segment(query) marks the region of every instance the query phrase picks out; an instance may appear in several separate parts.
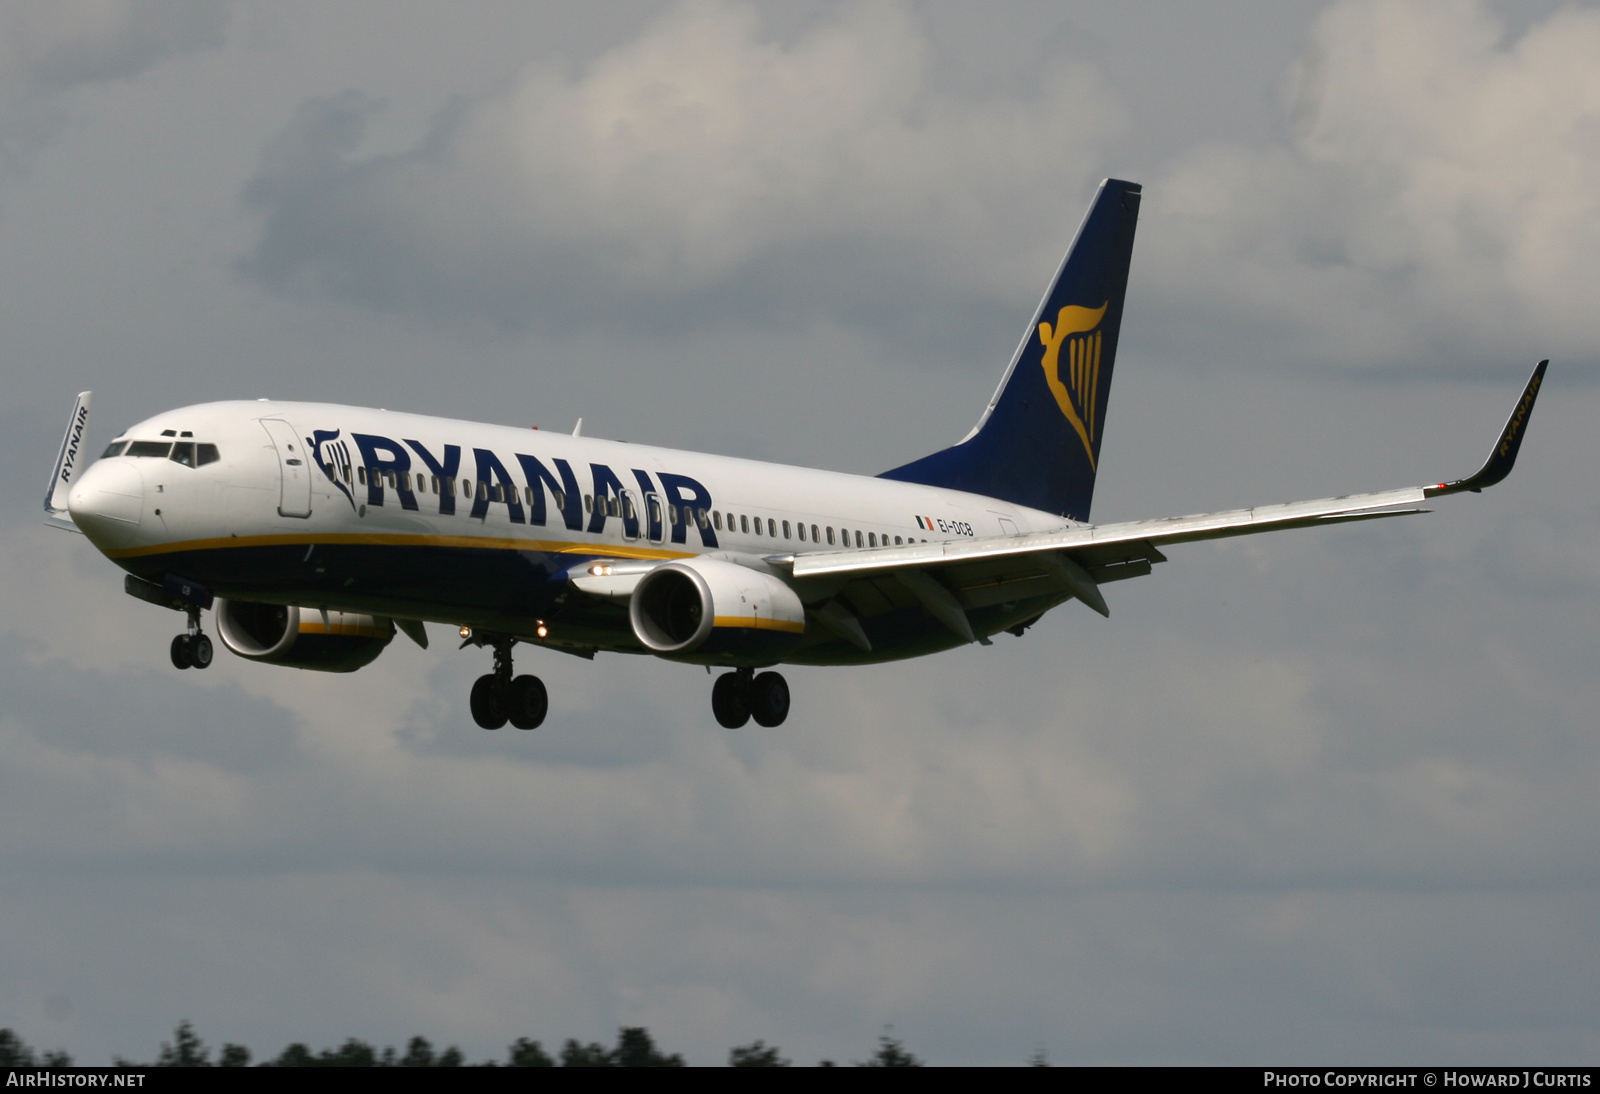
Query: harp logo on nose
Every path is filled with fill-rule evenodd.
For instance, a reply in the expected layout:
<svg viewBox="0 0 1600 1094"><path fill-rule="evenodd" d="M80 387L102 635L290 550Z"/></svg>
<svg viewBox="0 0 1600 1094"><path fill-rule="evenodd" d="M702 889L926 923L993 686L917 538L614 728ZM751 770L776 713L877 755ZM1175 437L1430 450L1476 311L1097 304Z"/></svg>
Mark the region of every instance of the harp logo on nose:
<svg viewBox="0 0 1600 1094"><path fill-rule="evenodd" d="M1093 470L1095 463L1093 443L1094 439L1102 346L1102 335L1098 328L1108 306L1108 302L1095 309L1071 305L1059 309L1054 325L1047 321L1039 323L1038 332L1044 351L1041 362L1047 383L1062 412L1081 440ZM1061 374L1065 355L1065 377Z"/></svg>

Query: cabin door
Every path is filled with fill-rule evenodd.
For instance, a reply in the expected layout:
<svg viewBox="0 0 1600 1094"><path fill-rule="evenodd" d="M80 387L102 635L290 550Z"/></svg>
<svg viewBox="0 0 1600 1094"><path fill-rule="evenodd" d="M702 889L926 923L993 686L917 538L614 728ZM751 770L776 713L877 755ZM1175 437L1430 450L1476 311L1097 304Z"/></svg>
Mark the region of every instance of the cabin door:
<svg viewBox="0 0 1600 1094"><path fill-rule="evenodd" d="M288 422L280 419L260 419L271 440L276 453L280 470L281 490L278 511L282 517L309 518L311 511L311 481L309 455L302 441Z"/></svg>

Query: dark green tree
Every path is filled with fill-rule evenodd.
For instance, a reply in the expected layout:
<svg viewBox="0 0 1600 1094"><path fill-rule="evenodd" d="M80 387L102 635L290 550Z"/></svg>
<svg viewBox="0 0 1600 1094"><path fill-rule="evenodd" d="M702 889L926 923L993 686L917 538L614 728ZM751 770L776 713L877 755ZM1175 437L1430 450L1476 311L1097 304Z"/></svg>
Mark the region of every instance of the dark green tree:
<svg viewBox="0 0 1600 1094"><path fill-rule="evenodd" d="M868 1061L857 1062L855 1066L872 1067L919 1067L924 1066L923 1062L908 1051L900 1040L892 1037L892 1028L880 1036L878 1049Z"/></svg>
<svg viewBox="0 0 1600 1094"><path fill-rule="evenodd" d="M220 1051L217 1066L224 1067L248 1067L251 1059L251 1053L249 1049L242 1045L231 1043L225 1043Z"/></svg>
<svg viewBox="0 0 1600 1094"><path fill-rule="evenodd" d="M304 1043L295 1042L287 1046L268 1066L281 1067L306 1067L317 1066L317 1058Z"/></svg>
<svg viewBox="0 0 1600 1094"><path fill-rule="evenodd" d="M188 1020L183 1020L177 1025L172 1043L162 1042L155 1067L211 1067L209 1051Z"/></svg>
<svg viewBox="0 0 1600 1094"><path fill-rule="evenodd" d="M37 1066L34 1055L30 1047L24 1042L10 1028L0 1029L0 1067L29 1068Z"/></svg>
<svg viewBox="0 0 1600 1094"><path fill-rule="evenodd" d="M399 1066L406 1067L430 1067L435 1066L435 1057L430 1043L426 1038L419 1036L414 1036L408 1043L406 1051L399 1061Z"/></svg>
<svg viewBox="0 0 1600 1094"><path fill-rule="evenodd" d="M791 1061L781 1056L779 1048L766 1046L762 1040L757 1040L748 1045L735 1047L730 1050L729 1059L729 1067L791 1067Z"/></svg>
<svg viewBox="0 0 1600 1094"><path fill-rule="evenodd" d="M355 1038L348 1038L338 1049L325 1049L316 1056L316 1066L335 1067L376 1067L378 1063L376 1050L370 1044Z"/></svg>
<svg viewBox="0 0 1600 1094"><path fill-rule="evenodd" d="M642 1027L626 1027L619 1030L618 1040L614 1055L617 1067L681 1067L685 1064L680 1054L663 1054L657 1048L647 1030Z"/></svg>
<svg viewBox="0 0 1600 1094"><path fill-rule="evenodd" d="M598 1043L591 1043L586 1046L573 1039L569 1038L564 1044L560 1054L560 1064L564 1067L610 1067L617 1066L611 1052Z"/></svg>
<svg viewBox="0 0 1600 1094"><path fill-rule="evenodd" d="M508 1049L508 1066L517 1067L554 1067L556 1062L542 1049L540 1042L523 1037L517 1040Z"/></svg>

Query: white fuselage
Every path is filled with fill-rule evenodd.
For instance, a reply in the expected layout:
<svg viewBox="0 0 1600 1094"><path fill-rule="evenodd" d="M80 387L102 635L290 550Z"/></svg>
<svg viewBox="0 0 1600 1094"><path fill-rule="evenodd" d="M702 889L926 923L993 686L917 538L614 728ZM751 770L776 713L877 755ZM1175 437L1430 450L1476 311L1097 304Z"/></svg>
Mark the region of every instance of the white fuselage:
<svg viewBox="0 0 1600 1094"><path fill-rule="evenodd" d="M916 484L549 432L339 405L260 401L204 404L161 413L125 432L70 490L71 516L98 548L129 571L155 582L170 574L203 583L219 596L498 629L527 638L552 618L548 645L638 651L624 615L603 600L569 599L571 572L597 560L661 560L710 555L783 576L782 561L792 556L838 550L1050 531L1070 525L1061 517L983 496ZM788 578L804 601L833 595ZM888 644L872 660L906 656ZM831 660L819 649L804 660Z"/></svg>

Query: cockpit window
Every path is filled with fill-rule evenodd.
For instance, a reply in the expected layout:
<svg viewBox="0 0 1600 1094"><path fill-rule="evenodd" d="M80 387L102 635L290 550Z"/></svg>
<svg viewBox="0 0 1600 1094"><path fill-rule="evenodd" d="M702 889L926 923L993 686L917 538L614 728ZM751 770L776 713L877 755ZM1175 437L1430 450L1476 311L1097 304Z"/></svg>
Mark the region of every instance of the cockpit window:
<svg viewBox="0 0 1600 1094"><path fill-rule="evenodd" d="M102 454L102 458L112 458L120 455L129 442L123 441L117 441L110 444Z"/></svg>
<svg viewBox="0 0 1600 1094"><path fill-rule="evenodd" d="M191 442L178 442L172 446L171 460L183 466L190 467L195 466L195 445Z"/></svg>
<svg viewBox="0 0 1600 1094"><path fill-rule="evenodd" d="M165 441L134 441L129 444L125 454L131 457L146 457L163 458L167 457L171 448L171 442Z"/></svg>
<svg viewBox="0 0 1600 1094"><path fill-rule="evenodd" d="M196 466L204 466L221 458L217 446L213 444L202 443L196 446L197 453ZM346 469L346 478L348 482L348 469Z"/></svg>

